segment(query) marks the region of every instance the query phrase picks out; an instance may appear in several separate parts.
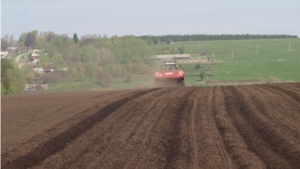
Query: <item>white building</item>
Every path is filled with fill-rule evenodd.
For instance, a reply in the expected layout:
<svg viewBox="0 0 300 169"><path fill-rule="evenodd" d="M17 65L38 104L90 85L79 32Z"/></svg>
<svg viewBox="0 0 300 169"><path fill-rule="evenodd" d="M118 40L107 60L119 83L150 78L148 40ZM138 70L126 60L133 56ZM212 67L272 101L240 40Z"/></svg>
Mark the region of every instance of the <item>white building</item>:
<svg viewBox="0 0 300 169"><path fill-rule="evenodd" d="M157 55L157 60L161 62L167 62L174 61L174 59L177 59L179 61L188 61L189 63L190 59L190 54L172 54L174 55L170 54L172 55Z"/></svg>
<svg viewBox="0 0 300 169"><path fill-rule="evenodd" d="M40 55L40 51L38 50L33 50L31 56L31 58L35 60L38 59L39 59Z"/></svg>
<svg viewBox="0 0 300 169"><path fill-rule="evenodd" d="M44 68L34 68L34 71L38 73L43 73L44 72Z"/></svg>
<svg viewBox="0 0 300 169"><path fill-rule="evenodd" d="M1 52L1 58L6 58L8 54L8 51L5 51Z"/></svg>

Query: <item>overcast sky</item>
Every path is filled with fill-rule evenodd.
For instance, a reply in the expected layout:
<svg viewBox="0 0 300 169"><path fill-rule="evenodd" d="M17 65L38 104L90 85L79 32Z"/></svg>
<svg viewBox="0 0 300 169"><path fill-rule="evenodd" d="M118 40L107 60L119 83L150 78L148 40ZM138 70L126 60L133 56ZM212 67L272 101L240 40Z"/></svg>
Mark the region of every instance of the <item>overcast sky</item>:
<svg viewBox="0 0 300 169"><path fill-rule="evenodd" d="M66 33L71 37L75 32L80 36L90 34L97 34L110 36L115 35L121 36L126 35L156 35L179 34L280 34L297 35L300 39L300 0L195 0L102 0L1 0L1 38L6 34L13 34L17 40L21 33L28 32L32 30L45 31L52 31L58 34Z"/></svg>

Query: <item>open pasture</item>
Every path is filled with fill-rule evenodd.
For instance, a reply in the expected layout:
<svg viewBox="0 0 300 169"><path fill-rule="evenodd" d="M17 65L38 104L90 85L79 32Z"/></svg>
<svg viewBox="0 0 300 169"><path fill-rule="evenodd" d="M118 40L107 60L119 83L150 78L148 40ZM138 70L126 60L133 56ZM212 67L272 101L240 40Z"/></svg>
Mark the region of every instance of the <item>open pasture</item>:
<svg viewBox="0 0 300 169"><path fill-rule="evenodd" d="M250 81L264 83L268 81L275 82L281 82L300 81L300 39L260 39L255 40L235 40L213 41L201 41L177 42L173 45L164 44L156 45L155 48L169 47L171 49L178 47L184 46L184 53L191 54L192 63L183 64L187 73L186 82L192 85L201 78L198 76L194 76L200 73L200 70L212 70L213 76L207 76L205 80L210 81ZM207 61L208 58L200 55L205 52L210 59L208 63L200 63L201 65L200 69L194 69L198 59L201 61L203 60ZM215 62L213 62L213 54L215 57ZM193 76L188 76L192 74Z"/></svg>

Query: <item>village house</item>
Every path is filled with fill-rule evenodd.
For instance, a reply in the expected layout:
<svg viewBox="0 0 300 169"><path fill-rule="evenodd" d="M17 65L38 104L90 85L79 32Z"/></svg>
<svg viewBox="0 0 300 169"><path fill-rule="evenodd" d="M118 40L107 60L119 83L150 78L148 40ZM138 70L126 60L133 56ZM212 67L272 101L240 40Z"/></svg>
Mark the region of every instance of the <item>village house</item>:
<svg viewBox="0 0 300 169"><path fill-rule="evenodd" d="M40 68L36 67L38 68L33 68L35 72L40 73L40 74L44 72L44 68Z"/></svg>
<svg viewBox="0 0 300 169"><path fill-rule="evenodd" d="M43 73L52 73L56 70L49 68L47 68L43 69L45 68L35 67L37 68L33 68L35 72L42 74Z"/></svg>
<svg viewBox="0 0 300 169"><path fill-rule="evenodd" d="M190 54L175 54L171 55L157 55L157 60L161 62L171 62L175 60L173 59L175 59L180 62L189 62L190 60Z"/></svg>
<svg viewBox="0 0 300 169"><path fill-rule="evenodd" d="M1 58L6 58L8 54L8 51L4 51L2 52L1 50Z"/></svg>
<svg viewBox="0 0 300 169"><path fill-rule="evenodd" d="M54 72L54 69L46 68L44 70L45 73L50 73Z"/></svg>
<svg viewBox="0 0 300 169"><path fill-rule="evenodd" d="M31 50L31 46L20 46L19 48L18 46L18 51L21 52L28 52L26 51Z"/></svg>
<svg viewBox="0 0 300 169"><path fill-rule="evenodd" d="M40 55L40 51L38 50L33 50L32 53L31 58L35 60L39 59Z"/></svg>

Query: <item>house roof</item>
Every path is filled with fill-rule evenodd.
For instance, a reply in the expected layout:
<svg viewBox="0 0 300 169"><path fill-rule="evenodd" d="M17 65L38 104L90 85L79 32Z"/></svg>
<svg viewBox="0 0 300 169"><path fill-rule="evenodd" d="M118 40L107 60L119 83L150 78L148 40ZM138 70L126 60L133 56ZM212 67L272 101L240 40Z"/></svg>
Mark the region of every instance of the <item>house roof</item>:
<svg viewBox="0 0 300 169"><path fill-rule="evenodd" d="M171 59L175 58L180 59L189 59L190 58L190 54L175 54L173 55L157 55L157 59Z"/></svg>
<svg viewBox="0 0 300 169"><path fill-rule="evenodd" d="M26 49L24 48L28 49L31 49L31 46L21 46L17 48L19 49L17 50L21 50L19 51L24 50Z"/></svg>

